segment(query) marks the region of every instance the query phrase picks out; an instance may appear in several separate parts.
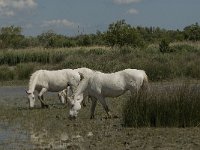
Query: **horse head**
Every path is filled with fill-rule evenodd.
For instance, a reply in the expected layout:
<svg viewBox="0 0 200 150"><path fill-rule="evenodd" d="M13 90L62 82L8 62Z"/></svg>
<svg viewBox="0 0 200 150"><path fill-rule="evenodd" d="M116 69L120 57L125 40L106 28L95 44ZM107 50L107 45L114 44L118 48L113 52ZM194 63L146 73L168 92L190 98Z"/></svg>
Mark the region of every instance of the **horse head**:
<svg viewBox="0 0 200 150"><path fill-rule="evenodd" d="M32 108L34 107L35 100L35 96L34 96L33 92L27 91L26 89L26 92L28 96L29 103L29 107Z"/></svg>
<svg viewBox="0 0 200 150"><path fill-rule="evenodd" d="M74 95L70 97L66 98L68 99L69 106L70 104L69 118L72 119L72 118L75 119L77 117L78 113L81 108L81 103L83 100L83 94L76 96L74 96Z"/></svg>

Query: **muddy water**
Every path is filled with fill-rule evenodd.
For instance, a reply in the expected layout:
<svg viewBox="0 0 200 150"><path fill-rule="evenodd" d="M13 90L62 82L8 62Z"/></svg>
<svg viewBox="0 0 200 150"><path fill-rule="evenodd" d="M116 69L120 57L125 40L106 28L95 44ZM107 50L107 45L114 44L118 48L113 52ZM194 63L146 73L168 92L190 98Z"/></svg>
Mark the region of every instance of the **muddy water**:
<svg viewBox="0 0 200 150"><path fill-rule="evenodd" d="M105 119L102 117L105 113L101 106L97 105L96 116L97 116L94 120L90 120L89 117L90 104L81 110L80 116L77 120L73 121L68 120L67 115L66 116L68 110L55 108L28 110L27 95L26 97L25 91L26 87L20 86L15 87L0 87L0 114L0 126L0 150L3 149L9 150L10 149L52 149L170 149L174 150L181 149L200 149L200 128L187 128L183 129L175 128L123 128L121 125L121 105L128 95L126 94L122 97L114 99L110 99L112 104L110 106L114 113L120 117L113 119ZM49 104L55 103L57 107L59 103L57 96L57 93L49 93L45 95L47 103L50 99ZM171 85L165 84L164 86L159 84L152 84L151 87L162 90L170 89ZM30 128L24 127L22 122L27 123ZM18 118L12 122L12 117L13 114ZM40 107L38 100L36 106ZM1 111L2 108L7 112ZM196 88L200 88L199 84ZM8 112L13 109L13 112Z"/></svg>
<svg viewBox="0 0 200 150"><path fill-rule="evenodd" d="M37 147L35 143L33 144L31 140L32 140L33 134L23 129L22 129L20 124L9 124L8 122L0 120L0 149L7 149L5 150L14 149L20 150L23 149L34 149ZM0 104L1 106L10 108L11 106L13 109L20 108L28 108L28 102L27 97L25 91L26 87L24 86L7 86L3 87L0 87ZM56 98L57 94L55 93L48 93L44 95L47 98L52 97L52 96ZM37 101L36 104L39 108L40 107L38 103Z"/></svg>
<svg viewBox="0 0 200 150"><path fill-rule="evenodd" d="M30 138L30 134L20 128L20 125L15 125L11 126L5 122L1 122L0 125L0 149L30 149L34 148L34 145L29 142Z"/></svg>
<svg viewBox="0 0 200 150"><path fill-rule="evenodd" d="M28 106L28 101L27 96L25 90L28 88L25 86L3 86L5 87L0 87L0 104L3 105L7 106L22 107ZM57 95L57 93L52 93L48 92L44 94L47 99L50 97L56 97ZM39 101L36 101L36 106L38 102Z"/></svg>

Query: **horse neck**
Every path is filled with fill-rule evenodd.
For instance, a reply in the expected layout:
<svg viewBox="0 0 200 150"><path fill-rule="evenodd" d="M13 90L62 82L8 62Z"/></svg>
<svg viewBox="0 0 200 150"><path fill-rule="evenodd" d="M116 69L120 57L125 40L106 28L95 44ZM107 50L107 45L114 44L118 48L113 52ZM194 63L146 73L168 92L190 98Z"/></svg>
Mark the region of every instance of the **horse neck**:
<svg viewBox="0 0 200 150"><path fill-rule="evenodd" d="M78 96L84 93L87 89L88 83L88 79L84 79L79 83L78 87L75 92L75 96Z"/></svg>
<svg viewBox="0 0 200 150"><path fill-rule="evenodd" d="M38 77L38 73L36 73L32 75L29 83L29 92L33 93L35 89Z"/></svg>

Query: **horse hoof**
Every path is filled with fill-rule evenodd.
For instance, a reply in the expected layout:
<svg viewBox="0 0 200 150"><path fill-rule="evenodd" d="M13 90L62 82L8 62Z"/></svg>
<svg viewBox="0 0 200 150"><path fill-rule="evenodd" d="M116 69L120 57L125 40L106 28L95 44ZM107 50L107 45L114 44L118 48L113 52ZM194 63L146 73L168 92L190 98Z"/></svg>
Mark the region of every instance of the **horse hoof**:
<svg viewBox="0 0 200 150"><path fill-rule="evenodd" d="M74 116L69 116L68 119L71 120L75 120L77 118Z"/></svg>
<svg viewBox="0 0 200 150"><path fill-rule="evenodd" d="M49 108L49 105L45 105L47 104L43 105L42 104L42 108Z"/></svg>
<svg viewBox="0 0 200 150"><path fill-rule="evenodd" d="M94 119L94 116L91 116L90 119Z"/></svg>
<svg viewBox="0 0 200 150"><path fill-rule="evenodd" d="M119 116L115 115L112 117L115 119L119 118Z"/></svg>

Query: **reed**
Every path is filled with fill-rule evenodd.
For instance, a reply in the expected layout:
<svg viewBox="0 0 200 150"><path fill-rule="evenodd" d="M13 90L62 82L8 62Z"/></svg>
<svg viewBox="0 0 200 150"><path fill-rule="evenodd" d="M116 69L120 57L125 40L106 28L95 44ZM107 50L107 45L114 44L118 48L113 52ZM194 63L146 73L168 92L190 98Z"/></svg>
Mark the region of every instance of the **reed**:
<svg viewBox="0 0 200 150"><path fill-rule="evenodd" d="M23 66L28 68L30 64L30 70L34 71L37 69L53 69L74 68L87 67L92 69L101 71L106 72L113 72L121 70L128 68L133 68L145 70L151 81L155 81L168 80L180 78L196 79L199 80L200 78L200 70L199 66L200 62L200 49L198 45L178 45L174 44L176 45L171 45L170 49L176 49L172 52L166 53L160 53L158 45L151 45L145 48L139 48L123 47L119 48L91 47L70 48L54 49L45 49L37 48L24 50L6 50L0 52L0 65L9 67L18 68L13 70L14 77L13 79L28 79L28 75L23 77L19 77L18 73L22 74L23 68L20 72L18 67L16 67L20 64L27 64ZM6 79L0 78L0 80L8 80ZM25 73L28 69L24 69ZM8 75L11 73L7 71ZM9 80L13 78L10 77Z"/></svg>
<svg viewBox="0 0 200 150"><path fill-rule="evenodd" d="M158 87L151 89L146 93L141 92L137 95L136 95L126 102L123 109L123 122L125 126L138 127L195 127L200 125L200 110L199 112L200 104L200 88L198 84L188 84L184 83L184 84L168 86L162 85Z"/></svg>

